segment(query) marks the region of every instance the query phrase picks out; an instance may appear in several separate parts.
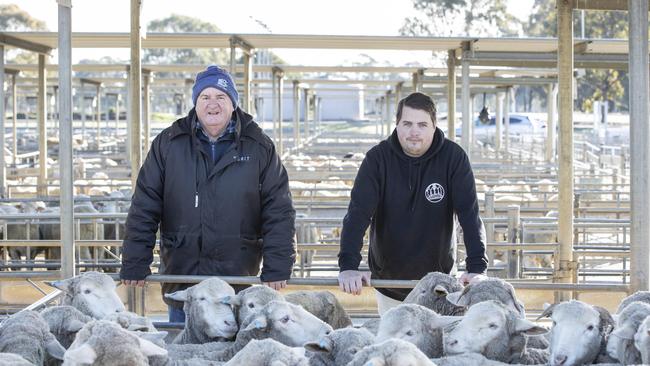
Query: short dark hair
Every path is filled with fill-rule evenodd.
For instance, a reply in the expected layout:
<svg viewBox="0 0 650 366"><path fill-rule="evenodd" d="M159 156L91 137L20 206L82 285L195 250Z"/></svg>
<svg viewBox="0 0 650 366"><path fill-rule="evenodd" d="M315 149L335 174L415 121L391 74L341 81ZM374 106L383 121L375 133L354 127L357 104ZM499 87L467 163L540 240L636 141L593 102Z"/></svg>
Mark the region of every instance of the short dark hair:
<svg viewBox="0 0 650 366"><path fill-rule="evenodd" d="M402 116L402 111L404 106L407 106L411 108L425 111L429 114L434 125L436 124L436 107L434 102L431 97L425 94L418 92L413 92L406 97L400 100L397 107L396 116L396 124L399 123Z"/></svg>

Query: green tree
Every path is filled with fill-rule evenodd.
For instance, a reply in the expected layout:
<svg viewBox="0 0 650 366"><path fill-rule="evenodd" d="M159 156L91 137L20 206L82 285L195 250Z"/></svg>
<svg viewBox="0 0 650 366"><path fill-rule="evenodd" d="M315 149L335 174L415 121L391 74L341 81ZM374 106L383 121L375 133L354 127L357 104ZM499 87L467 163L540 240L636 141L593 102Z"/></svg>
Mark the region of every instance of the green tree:
<svg viewBox="0 0 650 366"><path fill-rule="evenodd" d="M45 22L41 20L34 18L15 4L8 4L6 5L0 5L0 30L21 32L28 31L46 31L47 29ZM9 63L37 63L37 56L35 53L27 51L15 49L8 49L6 52L6 61Z"/></svg>
<svg viewBox="0 0 650 366"><path fill-rule="evenodd" d="M404 23L400 30L400 34L412 36L515 36L521 32L521 22L515 17L508 13L505 0L413 0L413 6L420 14L415 17L405 19Z"/></svg>
<svg viewBox="0 0 650 366"><path fill-rule="evenodd" d="M578 87L577 106L586 111L591 111L594 101L601 100L608 101L609 108L628 110L628 102L626 90L627 86L627 70L586 69L584 75L577 79ZM628 28L627 13L620 11L595 11L585 10L584 15L584 26L585 38L605 39L622 38L628 38ZM527 26L524 30L527 36L536 37L557 37L557 14L554 1L542 0L536 0ZM580 10L573 13L574 27L574 37L581 37L582 27L582 18ZM538 95L546 95L545 89L540 89L534 92Z"/></svg>

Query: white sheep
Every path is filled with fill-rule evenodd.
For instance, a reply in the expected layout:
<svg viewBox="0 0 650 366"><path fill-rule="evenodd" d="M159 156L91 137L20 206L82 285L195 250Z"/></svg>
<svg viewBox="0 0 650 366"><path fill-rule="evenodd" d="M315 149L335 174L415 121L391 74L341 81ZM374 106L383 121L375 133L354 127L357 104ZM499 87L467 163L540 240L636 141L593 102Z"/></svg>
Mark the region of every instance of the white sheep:
<svg viewBox="0 0 650 366"><path fill-rule="evenodd" d="M78 333L73 343L64 355L64 366L98 365L113 366L123 365L140 366L149 365L148 356L167 357L167 350L157 346L151 342L138 337L125 330L116 323L104 320L95 320L86 324Z"/></svg>
<svg viewBox="0 0 650 366"><path fill-rule="evenodd" d="M265 305L274 300L282 301L285 298L279 292L267 286L251 286L232 296L224 298L224 302L228 303L234 307L237 318L238 324L241 324L250 314L255 313Z"/></svg>
<svg viewBox="0 0 650 366"><path fill-rule="evenodd" d="M458 322L463 318L460 316L443 316L439 315L432 310L417 304L402 304L387 311L381 318L376 338L377 343L393 338L401 339L414 344L425 354L430 358L443 356L442 333L443 329L451 324Z"/></svg>
<svg viewBox="0 0 650 366"><path fill-rule="evenodd" d="M123 311L125 312L111 313L102 320L106 320L114 322L121 326L122 328L133 331L152 332L156 332L157 330L150 319L128 311Z"/></svg>
<svg viewBox="0 0 650 366"><path fill-rule="evenodd" d="M19 355L12 353L0 353L0 365L7 366L33 366L34 364L26 360L26 359Z"/></svg>
<svg viewBox="0 0 650 366"><path fill-rule="evenodd" d="M253 339L229 361L223 365L226 366L254 365L265 366L310 366L308 358L304 356L304 349L289 347L272 339L257 340Z"/></svg>
<svg viewBox="0 0 650 366"><path fill-rule="evenodd" d="M413 344L399 339L388 339L386 341L372 345L366 347L356 354L348 366L434 366L436 365Z"/></svg>
<svg viewBox="0 0 650 366"><path fill-rule="evenodd" d="M448 274L439 272L431 272L424 276L407 296L403 303L412 303L424 306L432 310L441 315L462 315L466 312L466 307L453 304L447 300L447 295L456 292L462 292L463 287L456 278Z"/></svg>
<svg viewBox="0 0 650 366"><path fill-rule="evenodd" d="M0 325L0 352L11 353L17 354L33 364L42 365L46 354L60 360L63 359L65 348L61 345L50 331L47 322L43 319L39 313L28 310L24 310L13 315L3 321Z"/></svg>
<svg viewBox="0 0 650 366"><path fill-rule="evenodd" d="M39 313L48 324L50 331L57 339L62 346L67 349L73 342L76 334L85 324L92 320L92 318L82 313L74 307L68 305L56 306L45 308Z"/></svg>
<svg viewBox="0 0 650 366"><path fill-rule="evenodd" d="M475 304L485 301L494 300L502 303L516 313L522 318L525 318L525 311L523 303L517 299L513 286L509 283L501 279L492 277L481 281L467 285L462 291L458 291L447 295L447 300L453 304L460 306L470 307Z"/></svg>
<svg viewBox="0 0 650 366"><path fill-rule="evenodd" d="M640 325L650 314L650 305L644 302L634 301L626 306L616 317L616 325L609 338L607 344L607 352L609 356L624 364L635 364L641 362L641 355L634 345L634 337Z"/></svg>
<svg viewBox="0 0 650 366"><path fill-rule="evenodd" d="M470 307L462 320L449 331L443 333L444 350L446 354L451 355L469 352L481 353L489 359L511 363L534 364L547 362L548 350L527 349L525 335L545 334L547 330L523 318L500 302L491 300L478 303Z"/></svg>
<svg viewBox="0 0 650 366"><path fill-rule="evenodd" d="M333 328L299 306L283 301L271 301L262 308L257 314L253 314L245 320L234 342L230 343L229 347L219 352L203 355L204 358L219 361L228 361L252 339L263 339L270 338L291 347L298 347L310 341L317 340L332 332Z"/></svg>
<svg viewBox="0 0 650 366"><path fill-rule="evenodd" d="M359 329L352 327L337 329L316 341L308 342L303 346L309 353L309 360L310 366L327 366L346 365L351 361L355 354L365 347L374 344L375 336L365 329Z"/></svg>
<svg viewBox="0 0 650 366"><path fill-rule="evenodd" d="M124 305L117 294L115 283L111 277L105 274L91 271L92 272L85 272L75 277L63 280L48 282L45 283L64 292L64 296L62 301L62 305L71 305L90 317L97 319L101 319L112 313L125 311Z"/></svg>
<svg viewBox="0 0 650 366"><path fill-rule="evenodd" d="M550 365L577 365L590 364L596 362L600 354L606 352L607 339L614 326L614 320L606 309L588 304L580 301L573 300L568 302L564 302L547 307L539 317L550 317L553 321L553 326L550 331Z"/></svg>
<svg viewBox="0 0 650 366"><path fill-rule="evenodd" d="M196 343L203 343L231 338L237 333L238 327L231 305L226 302L226 298L234 296L234 289L224 281L216 277L212 277L186 289L165 295L169 299L184 302L183 309L186 315L185 329L172 341L177 344Z"/></svg>
<svg viewBox="0 0 650 366"><path fill-rule="evenodd" d="M298 291L285 295L286 301L301 306L317 317L330 325L335 329L343 328L353 325L349 316L334 294L329 291Z"/></svg>
<svg viewBox="0 0 650 366"><path fill-rule="evenodd" d="M632 302L639 301L650 304L650 291L638 291L628 296L622 300L621 301L617 309L616 314L620 314L623 309Z"/></svg>

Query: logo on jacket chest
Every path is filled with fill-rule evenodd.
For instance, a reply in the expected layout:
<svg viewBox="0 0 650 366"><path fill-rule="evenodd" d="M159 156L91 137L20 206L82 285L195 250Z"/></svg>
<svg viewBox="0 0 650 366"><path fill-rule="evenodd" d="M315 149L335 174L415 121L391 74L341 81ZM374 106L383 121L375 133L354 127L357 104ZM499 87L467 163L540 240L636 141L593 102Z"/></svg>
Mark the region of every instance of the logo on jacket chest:
<svg viewBox="0 0 650 366"><path fill-rule="evenodd" d="M444 197L445 195L445 191L443 187L438 183L431 183L425 190L425 197L429 202L433 203L437 203L441 201Z"/></svg>

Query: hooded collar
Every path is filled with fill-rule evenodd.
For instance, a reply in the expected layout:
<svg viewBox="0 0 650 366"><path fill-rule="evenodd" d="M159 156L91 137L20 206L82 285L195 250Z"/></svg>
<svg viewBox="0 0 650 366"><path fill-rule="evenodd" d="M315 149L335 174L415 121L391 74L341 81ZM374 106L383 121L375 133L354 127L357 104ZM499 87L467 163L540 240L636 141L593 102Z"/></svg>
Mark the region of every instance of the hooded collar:
<svg viewBox="0 0 650 366"><path fill-rule="evenodd" d="M436 127L433 140L431 145L427 151L421 156L417 157L411 157L405 154L400 143L398 138L396 129L394 129L392 135L388 138L388 142L392 150L401 158L411 162L416 163L423 162L430 159L438 153L442 148L445 141L445 137L444 133L440 128Z"/></svg>

